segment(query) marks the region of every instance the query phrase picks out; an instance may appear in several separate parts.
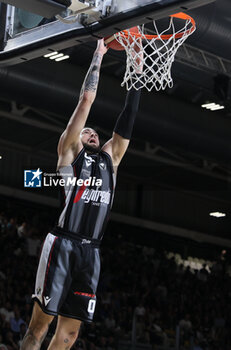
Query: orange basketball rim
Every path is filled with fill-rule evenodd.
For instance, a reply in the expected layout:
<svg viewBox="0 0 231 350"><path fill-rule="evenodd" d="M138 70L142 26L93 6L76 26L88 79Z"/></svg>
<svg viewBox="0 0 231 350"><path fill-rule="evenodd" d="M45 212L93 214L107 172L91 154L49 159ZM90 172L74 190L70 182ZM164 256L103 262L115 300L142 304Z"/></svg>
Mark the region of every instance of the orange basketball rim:
<svg viewBox="0 0 231 350"><path fill-rule="evenodd" d="M178 39L181 38L186 35L186 36L191 34L195 31L196 27L196 24L194 19L190 16L182 12L180 12L169 16L171 17L180 19L191 22L191 27L185 31L186 30L182 30L181 32L174 34L165 34L159 35L155 34L151 35L147 34L143 34L126 30L124 30L120 32L120 36L123 36L127 38L130 36L128 35L138 38L144 38L144 37L148 40L156 39L158 40L162 39L163 40L168 40L173 36Z"/></svg>

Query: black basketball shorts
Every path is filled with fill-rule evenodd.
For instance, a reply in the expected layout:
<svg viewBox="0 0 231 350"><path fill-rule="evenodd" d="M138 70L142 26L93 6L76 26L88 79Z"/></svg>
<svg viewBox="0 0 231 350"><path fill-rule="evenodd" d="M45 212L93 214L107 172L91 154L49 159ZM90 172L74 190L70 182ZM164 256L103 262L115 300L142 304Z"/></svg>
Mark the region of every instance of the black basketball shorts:
<svg viewBox="0 0 231 350"><path fill-rule="evenodd" d="M87 322L92 322L96 303L96 292L100 271L100 263L99 248L92 245L88 239L78 241L54 235L50 233L46 237L42 250L36 277L35 292L32 296L39 304L44 312L51 315L60 315L81 320Z"/></svg>

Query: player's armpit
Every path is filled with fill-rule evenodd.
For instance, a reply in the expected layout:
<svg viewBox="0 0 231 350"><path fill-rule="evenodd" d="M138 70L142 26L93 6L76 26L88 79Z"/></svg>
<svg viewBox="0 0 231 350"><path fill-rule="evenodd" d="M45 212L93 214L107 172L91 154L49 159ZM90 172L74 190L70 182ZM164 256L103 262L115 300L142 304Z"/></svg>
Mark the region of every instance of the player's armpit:
<svg viewBox="0 0 231 350"><path fill-rule="evenodd" d="M117 134L118 133L113 132L113 136L112 137L102 148L102 150L106 152L111 156L113 164L115 167L119 165L128 147L130 140L128 139L126 139Z"/></svg>
<svg viewBox="0 0 231 350"><path fill-rule="evenodd" d="M57 170L60 168L70 165L75 159L80 152L83 147L81 142L76 146L75 144L75 147L70 147L67 151L62 153L60 151L58 158L57 166Z"/></svg>

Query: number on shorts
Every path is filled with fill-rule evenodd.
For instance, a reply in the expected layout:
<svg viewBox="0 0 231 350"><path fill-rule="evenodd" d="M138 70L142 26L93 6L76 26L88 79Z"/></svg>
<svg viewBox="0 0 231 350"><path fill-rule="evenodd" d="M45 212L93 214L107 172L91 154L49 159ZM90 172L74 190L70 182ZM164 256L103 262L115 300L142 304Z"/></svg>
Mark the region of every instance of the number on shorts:
<svg viewBox="0 0 231 350"><path fill-rule="evenodd" d="M90 299L88 305L88 312L90 313L94 313L96 302L94 299Z"/></svg>

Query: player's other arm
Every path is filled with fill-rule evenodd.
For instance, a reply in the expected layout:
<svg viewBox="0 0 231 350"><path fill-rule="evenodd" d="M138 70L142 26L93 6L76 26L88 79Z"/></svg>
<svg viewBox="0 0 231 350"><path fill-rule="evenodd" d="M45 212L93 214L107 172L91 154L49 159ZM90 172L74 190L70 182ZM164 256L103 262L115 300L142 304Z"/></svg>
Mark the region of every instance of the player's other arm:
<svg viewBox="0 0 231 350"><path fill-rule="evenodd" d="M122 111L117 120L113 133L112 138L103 146L102 150L110 154L114 166L118 166L128 147L132 134L135 118L137 114L139 103L141 90L136 91L133 87L127 94L124 107Z"/></svg>
<svg viewBox="0 0 231 350"><path fill-rule="evenodd" d="M111 155L113 164L114 166L118 166L128 147L132 133L134 123L136 115L138 110L141 90L136 90L135 88L131 88L127 93L124 107L120 115L117 120L113 133L112 138L104 145L102 149ZM134 57L137 63L136 68L136 75L141 74L143 69L143 56L142 43L140 38L139 44L135 48L136 53ZM139 81L136 85L136 87L140 87Z"/></svg>
<svg viewBox="0 0 231 350"><path fill-rule="evenodd" d="M80 139L80 132L84 127L90 111L92 105L95 99L99 80L99 76L102 59L107 50L102 39L98 41L97 47L94 53L92 61L82 86L78 103L69 121L65 130L61 136L58 145L58 155L62 158L68 152L73 151L73 158L75 155L74 153L78 153L82 147Z"/></svg>

